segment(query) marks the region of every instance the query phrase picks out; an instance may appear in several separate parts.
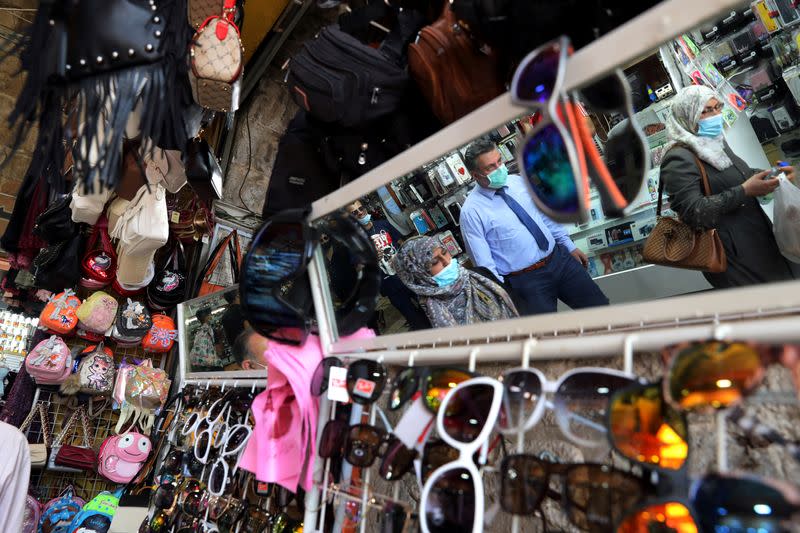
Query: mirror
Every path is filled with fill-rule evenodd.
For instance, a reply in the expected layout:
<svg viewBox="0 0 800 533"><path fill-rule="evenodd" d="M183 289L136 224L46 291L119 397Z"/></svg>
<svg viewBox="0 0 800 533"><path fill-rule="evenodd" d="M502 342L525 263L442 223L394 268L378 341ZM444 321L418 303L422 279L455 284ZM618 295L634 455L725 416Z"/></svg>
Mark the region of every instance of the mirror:
<svg viewBox="0 0 800 533"><path fill-rule="evenodd" d="M239 304L239 287L237 283L220 291L187 301L178 305L179 353L182 371L186 377L199 377L212 373L216 376L228 374L232 377L264 377L266 366L260 366L261 355L266 348L266 339L252 331L246 323Z"/></svg>
<svg viewBox="0 0 800 533"><path fill-rule="evenodd" d="M783 162L800 165L800 39L790 25L800 12L788 6L771 27L772 15L747 6L670 41L634 63L621 67L630 86L635 118L646 139L651 166L634 201L622 217L607 217L598 191L592 182L587 222L556 224L537 209L517 165L516 150L535 121L534 114L525 114L506 124L489 124L481 138L442 153L439 157L342 207L373 239L383 274L377 315L371 324L381 335L505 318L510 308L526 315L658 299L732 287L800 278L800 266L785 259L776 246L771 227L773 196L757 185L744 189L740 186L755 173ZM644 243L655 226L659 179L667 184L664 215L679 215L693 225L717 228L728 257L728 270L718 275L648 264L642 254ZM667 126L680 88L695 84L712 87L721 109L702 101L701 118L721 116L727 149L719 142L686 130L694 139L710 181L714 200L703 200L695 163L670 153L662 175L662 164L672 138ZM593 110L584 99L585 120L600 155L625 116ZM516 207L488 187L501 164L508 170L507 195L515 199ZM544 244L519 213L520 205L544 235ZM460 268L446 268L457 259Z"/></svg>

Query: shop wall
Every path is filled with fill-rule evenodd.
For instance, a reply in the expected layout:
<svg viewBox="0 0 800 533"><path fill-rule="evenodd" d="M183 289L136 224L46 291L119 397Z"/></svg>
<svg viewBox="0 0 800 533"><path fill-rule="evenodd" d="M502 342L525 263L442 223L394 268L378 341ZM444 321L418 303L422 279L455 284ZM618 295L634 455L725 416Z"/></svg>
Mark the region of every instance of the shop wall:
<svg viewBox="0 0 800 533"><path fill-rule="evenodd" d="M30 163L37 131L33 130L13 159L0 170L0 234L4 232L13 208L17 192L24 178L24 174ZM12 133L5 122L13 107L24 82L24 76L15 76L20 66L18 55L13 55L0 64L0 115L2 122L0 129L0 159L5 158L13 141ZM23 19L32 20L34 13L24 11L20 12L0 11L0 48L4 49L12 45L14 41L24 29L27 24ZM37 4L36 0L8 0L3 3L5 7L13 7L25 9L35 9Z"/></svg>
<svg viewBox="0 0 800 533"><path fill-rule="evenodd" d="M297 111L297 107L291 99L283 81L286 72L280 69L300 48L305 41L312 38L323 26L335 22L338 13L337 9L322 10L313 5L304 16L277 55L248 101L238 112L238 120L232 157L225 180L224 201L260 213L265 200L269 179L276 155L279 141L288 123Z"/></svg>

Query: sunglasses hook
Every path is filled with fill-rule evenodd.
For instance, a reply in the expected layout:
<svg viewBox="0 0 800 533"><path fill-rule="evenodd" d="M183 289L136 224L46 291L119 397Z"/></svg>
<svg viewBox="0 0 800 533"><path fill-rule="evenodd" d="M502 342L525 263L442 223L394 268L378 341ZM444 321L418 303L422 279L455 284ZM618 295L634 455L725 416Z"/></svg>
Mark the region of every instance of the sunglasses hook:
<svg viewBox="0 0 800 533"><path fill-rule="evenodd" d="M210 388L210 381L206 381L206 390L207 392Z"/></svg>
<svg viewBox="0 0 800 533"><path fill-rule="evenodd" d="M630 374L633 372L633 366L634 344L639 341L639 336L636 334L633 334L625 336L623 344L623 354L624 358L623 363L623 371Z"/></svg>
<svg viewBox="0 0 800 533"><path fill-rule="evenodd" d="M251 394L254 394L256 387L256 383L255 380L252 384L251 389Z"/></svg>
<svg viewBox="0 0 800 533"><path fill-rule="evenodd" d="M471 350L469 357L469 368L470 372L475 372L477 355L478 355L480 351L480 347L476 347Z"/></svg>
<svg viewBox="0 0 800 533"><path fill-rule="evenodd" d="M226 383L224 380L221 387L221 392L224 392L225 391Z"/></svg>
<svg viewBox="0 0 800 533"><path fill-rule="evenodd" d="M415 359L418 354L418 350L414 350L410 352L408 360L408 367L413 367L415 362Z"/></svg>
<svg viewBox="0 0 800 533"><path fill-rule="evenodd" d="M731 325L727 324L716 324L713 329L713 336L716 341L721 341L730 336L732 329Z"/></svg>
<svg viewBox="0 0 800 533"><path fill-rule="evenodd" d="M530 364L530 357L534 349L538 343L538 338L530 338L523 344L522 359L521 364L522 368L529 368Z"/></svg>

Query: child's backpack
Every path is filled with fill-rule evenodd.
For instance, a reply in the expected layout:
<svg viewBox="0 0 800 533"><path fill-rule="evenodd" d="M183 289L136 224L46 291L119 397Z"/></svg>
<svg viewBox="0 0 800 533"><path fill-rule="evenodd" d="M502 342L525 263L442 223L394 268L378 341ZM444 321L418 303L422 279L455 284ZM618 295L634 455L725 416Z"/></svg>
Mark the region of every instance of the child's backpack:
<svg viewBox="0 0 800 533"><path fill-rule="evenodd" d="M88 332L103 335L112 327L117 314L118 304L114 298L102 291L99 291L94 293L82 303L77 310L77 314L81 328Z"/></svg>
<svg viewBox="0 0 800 533"><path fill-rule="evenodd" d="M123 434L111 436L105 439L99 450L97 471L101 475L112 482L128 484L137 475L146 461L152 448L152 444L148 437L137 432L128 432Z"/></svg>
<svg viewBox="0 0 800 533"><path fill-rule="evenodd" d="M86 503L80 511L74 517L68 529L69 533L81 533L85 532L98 533L107 533L118 507L122 489L120 489L114 493L107 491L103 491L93 498L90 502Z"/></svg>
<svg viewBox="0 0 800 533"><path fill-rule="evenodd" d="M40 316L39 324L41 328L45 329L60 335L65 335L70 333L78 325L78 319L76 311L81 302L72 289L67 289L57 295L50 296Z"/></svg>
<svg viewBox="0 0 800 533"><path fill-rule="evenodd" d="M71 485L58 497L45 504L39 523L38 533L70 533L73 531L70 527L71 522L81 510L85 504L84 500L75 496Z"/></svg>
<svg viewBox="0 0 800 533"><path fill-rule="evenodd" d="M81 352L81 359L77 370L62 386L60 391L64 394L74 394L78 392L95 395L105 395L110 396L113 390L115 374L115 364L112 351L102 343L95 346L90 346Z"/></svg>
<svg viewBox="0 0 800 533"><path fill-rule="evenodd" d="M26 370L39 385L50 384L60 384L68 378L72 370L72 357L69 349L66 344L60 337L54 335L38 343L30 353L26 356L25 363Z"/></svg>
<svg viewBox="0 0 800 533"><path fill-rule="evenodd" d="M117 341L119 345L135 345L139 343L149 331L152 326L152 320L150 314L145 306L140 302L127 298L127 302L119 308L119 312L112 333L112 338Z"/></svg>
<svg viewBox="0 0 800 533"><path fill-rule="evenodd" d="M145 351L156 353L166 353L171 349L177 336L177 332L174 321L169 316L158 314L152 317L153 324L147 334L142 341L142 345Z"/></svg>

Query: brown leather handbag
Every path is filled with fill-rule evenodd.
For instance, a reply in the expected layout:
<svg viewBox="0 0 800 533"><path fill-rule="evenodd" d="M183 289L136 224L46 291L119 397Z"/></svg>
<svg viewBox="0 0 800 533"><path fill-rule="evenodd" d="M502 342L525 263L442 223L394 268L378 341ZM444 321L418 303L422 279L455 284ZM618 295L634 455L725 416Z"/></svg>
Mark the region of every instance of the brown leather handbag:
<svg viewBox="0 0 800 533"><path fill-rule="evenodd" d="M213 282L212 278L220 262L229 248L231 255L231 270L234 284L238 282L239 270L242 260L242 255L237 230L234 229L229 235L224 238L210 254L208 262L198 278L198 288L196 292L196 296L201 296L219 291L227 287Z"/></svg>
<svg viewBox="0 0 800 533"><path fill-rule="evenodd" d="M450 8L450 2L445 1L442 15L432 25L422 28L416 42L408 46L408 62L410 72L437 118L445 125L453 122L503 93L504 86L499 75L496 54L487 46L481 46L458 23L455 15Z"/></svg>
<svg viewBox="0 0 800 533"><path fill-rule="evenodd" d="M657 224L646 240L643 252L643 259L649 263L678 268L703 271L713 273L720 273L727 270L726 254L716 229L697 230L675 218L661 216L664 185L663 177L659 184L659 193L657 207ZM701 173L704 195L710 196L711 192L707 174L704 165L695 154L695 160Z"/></svg>

